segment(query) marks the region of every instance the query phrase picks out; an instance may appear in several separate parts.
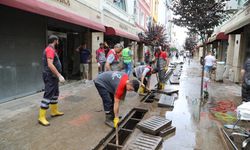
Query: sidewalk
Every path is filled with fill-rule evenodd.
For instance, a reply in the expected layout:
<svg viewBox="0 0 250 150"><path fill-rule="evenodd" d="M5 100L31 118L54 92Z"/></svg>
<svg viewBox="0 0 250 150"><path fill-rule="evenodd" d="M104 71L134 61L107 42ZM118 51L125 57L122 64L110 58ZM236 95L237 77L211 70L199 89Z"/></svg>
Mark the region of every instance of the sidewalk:
<svg viewBox="0 0 250 150"><path fill-rule="evenodd" d="M38 110L41 98L43 93L40 93L5 103L0 104L0 150L40 150L44 149L49 150L88 150L96 146L99 141L112 129L104 124L104 114L101 99L91 81L86 84L79 82L70 84L60 87L61 93L59 105L61 110L66 114L61 117L53 118L47 117L51 124L49 127L43 127L37 123ZM192 61L190 65L184 64L179 90L179 98L175 102L175 106L173 110L157 107L157 102L146 104L140 102L141 97L134 93L128 93L125 101L123 102L120 110L123 115L134 107L141 107L146 108L150 111L144 116L147 118L153 115L159 115L172 120L172 125L176 127L175 135L169 138L165 139L162 149L177 150L201 149L204 150L216 150L227 149L219 130L219 126L221 126L221 122L211 117L209 110L215 101L224 100L232 100L238 104L240 101L240 87L232 83L221 83L211 82L209 89L211 98L206 102L202 104L201 113L199 113L200 77L201 68L197 61ZM156 82L156 78L152 78L152 85ZM137 128L134 132L140 132Z"/></svg>
<svg viewBox="0 0 250 150"><path fill-rule="evenodd" d="M92 82L90 83L84 84L80 82L70 84L60 87L61 93L59 107L65 114L64 116L55 118L47 117L51 124L49 127L45 127L38 124L37 121L38 111L41 98L43 93L40 93L5 103L0 105L0 150L40 150L44 149L49 150L87 150L92 148L112 129L104 124L104 114L101 99L96 90ZM139 102L136 93L128 93L127 97L120 110L122 115L127 112Z"/></svg>

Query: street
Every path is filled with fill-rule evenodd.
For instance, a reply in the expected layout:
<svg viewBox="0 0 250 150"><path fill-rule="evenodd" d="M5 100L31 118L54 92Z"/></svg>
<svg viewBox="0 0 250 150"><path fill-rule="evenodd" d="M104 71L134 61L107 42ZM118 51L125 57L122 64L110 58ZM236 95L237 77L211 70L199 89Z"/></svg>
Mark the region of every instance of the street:
<svg viewBox="0 0 250 150"><path fill-rule="evenodd" d="M97 93L96 89L91 81L86 84L84 84L80 81L66 85L61 86L61 94L59 104L65 115L57 118L48 118L52 125L48 127L43 127L37 123L37 119L39 104L43 92L16 100L4 103L0 105L0 150L32 150L34 149L39 150L45 149L50 150L62 150L75 149L88 150L95 147L106 134L112 129L104 124L104 114L101 99ZM198 149L207 150L211 149L216 150L226 149L226 147L219 129L222 124L209 116L211 115L208 109L213 101L229 99L239 103L240 97L240 87L234 84L220 83L216 83L212 82L209 90L211 93L211 99L201 105L201 113L199 113L199 102L200 66L196 61L192 61L190 66L186 63L180 80L179 97L175 102L173 110L162 108L158 108L156 102L144 104L139 102L142 97L135 93L128 93L126 98L120 109L123 116L134 107L139 107L148 108L149 112L143 118L147 118L153 115L157 115L164 116L168 119L172 120L172 125L176 127L176 133L165 140L162 149L169 149L173 150L182 149ZM139 129L136 129L134 134L138 133ZM235 92L225 92L232 90Z"/></svg>

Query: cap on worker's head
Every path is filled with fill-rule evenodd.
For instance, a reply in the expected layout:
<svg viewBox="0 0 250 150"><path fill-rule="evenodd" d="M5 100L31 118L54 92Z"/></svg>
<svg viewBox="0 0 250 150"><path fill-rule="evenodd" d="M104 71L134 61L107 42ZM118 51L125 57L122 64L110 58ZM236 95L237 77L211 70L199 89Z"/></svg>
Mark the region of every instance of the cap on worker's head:
<svg viewBox="0 0 250 150"><path fill-rule="evenodd" d="M150 67L154 62L152 61L150 61L149 63Z"/></svg>
<svg viewBox="0 0 250 150"><path fill-rule="evenodd" d="M48 43L53 43L54 41L59 39L58 36L54 35L50 35L48 39Z"/></svg>
<svg viewBox="0 0 250 150"><path fill-rule="evenodd" d="M137 92L139 88L140 84L138 80L131 80L131 82L135 92Z"/></svg>

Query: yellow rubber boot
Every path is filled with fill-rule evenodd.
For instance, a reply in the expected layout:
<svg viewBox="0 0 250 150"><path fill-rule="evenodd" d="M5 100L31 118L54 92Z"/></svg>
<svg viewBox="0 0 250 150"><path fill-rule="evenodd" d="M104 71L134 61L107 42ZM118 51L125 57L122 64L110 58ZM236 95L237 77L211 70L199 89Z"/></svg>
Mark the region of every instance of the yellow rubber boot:
<svg viewBox="0 0 250 150"><path fill-rule="evenodd" d="M165 84L164 83L160 83L163 85L161 85L161 89L164 90L165 88Z"/></svg>
<svg viewBox="0 0 250 150"><path fill-rule="evenodd" d="M144 89L141 85L138 91L139 94L144 94Z"/></svg>
<svg viewBox="0 0 250 150"><path fill-rule="evenodd" d="M46 111L48 110L40 108L39 113L39 117L38 121L41 125L45 126L49 126L51 124L47 121L46 116Z"/></svg>
<svg viewBox="0 0 250 150"><path fill-rule="evenodd" d="M51 115L52 117L61 116L65 114L63 112L59 112L58 109L58 104L50 104L51 111Z"/></svg>

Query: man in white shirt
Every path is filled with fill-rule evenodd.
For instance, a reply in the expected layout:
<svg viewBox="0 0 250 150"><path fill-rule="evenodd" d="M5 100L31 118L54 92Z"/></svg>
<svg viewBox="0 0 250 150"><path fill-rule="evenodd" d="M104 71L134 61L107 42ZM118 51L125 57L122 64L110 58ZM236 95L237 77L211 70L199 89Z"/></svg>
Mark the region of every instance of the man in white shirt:
<svg viewBox="0 0 250 150"><path fill-rule="evenodd" d="M210 50L207 55L204 60L205 60L205 71L207 74L208 75L209 75L212 69L213 65L214 64L216 60L214 56L210 55L212 54Z"/></svg>

